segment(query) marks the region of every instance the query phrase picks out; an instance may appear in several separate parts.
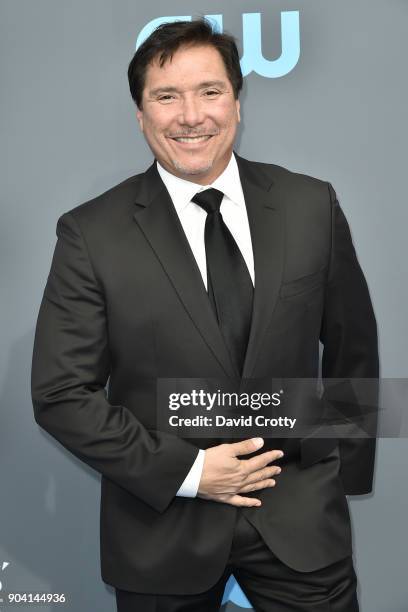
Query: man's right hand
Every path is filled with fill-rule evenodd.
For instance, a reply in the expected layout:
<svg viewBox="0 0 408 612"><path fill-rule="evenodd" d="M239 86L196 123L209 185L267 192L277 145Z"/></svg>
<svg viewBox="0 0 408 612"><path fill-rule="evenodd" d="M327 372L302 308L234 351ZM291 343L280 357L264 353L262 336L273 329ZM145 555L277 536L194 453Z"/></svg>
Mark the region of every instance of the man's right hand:
<svg viewBox="0 0 408 612"><path fill-rule="evenodd" d="M283 452L279 450L265 452L249 459L238 459L239 456L251 454L260 449L264 443L262 438L254 438L235 443L223 444L206 449L203 469L197 496L206 499L241 507L261 506L261 500L255 498L242 496L242 494L266 488L275 486L276 482L272 477L281 472L281 467L268 465L283 456Z"/></svg>

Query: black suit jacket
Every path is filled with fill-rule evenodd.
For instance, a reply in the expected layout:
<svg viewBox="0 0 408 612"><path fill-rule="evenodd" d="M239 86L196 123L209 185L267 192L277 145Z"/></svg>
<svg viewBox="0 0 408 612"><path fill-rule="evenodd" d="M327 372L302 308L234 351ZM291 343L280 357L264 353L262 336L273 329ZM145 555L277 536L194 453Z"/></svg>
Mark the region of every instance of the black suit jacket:
<svg viewBox="0 0 408 612"><path fill-rule="evenodd" d="M218 579L228 558L237 508L207 500L175 497L197 455L198 449L218 442L185 440L156 430L156 380L161 377L232 377L236 375L212 311L202 279L170 198L154 164L144 173L130 178L98 197L60 216L57 226L58 239L39 314L33 354L32 393L36 421L70 451L102 474L101 517L101 560L103 580L119 588L141 592L190 593L206 590ZM247 378L274 377L317 377L319 369L319 339L323 345L322 373L324 377L378 377L376 325L364 276L358 264L345 218L330 184L271 164L251 162L237 156L252 236L255 270L254 312L243 376ZM332 563L351 553L349 517L345 493L361 494L371 491L375 440L311 439L296 441L267 440L267 447L287 450L276 488L257 492L263 507L243 510L276 555L294 569L307 572Z"/></svg>

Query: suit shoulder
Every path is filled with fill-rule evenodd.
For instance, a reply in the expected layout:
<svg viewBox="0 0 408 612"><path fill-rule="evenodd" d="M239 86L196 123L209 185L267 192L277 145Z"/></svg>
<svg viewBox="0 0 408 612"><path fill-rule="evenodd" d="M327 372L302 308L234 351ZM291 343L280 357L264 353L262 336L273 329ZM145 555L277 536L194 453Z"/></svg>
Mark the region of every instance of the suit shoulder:
<svg viewBox="0 0 408 612"><path fill-rule="evenodd" d="M129 177L100 194L72 208L62 215L71 215L81 227L85 227L89 225L96 225L113 223L131 210L134 202L138 184L143 172Z"/></svg>
<svg viewBox="0 0 408 612"><path fill-rule="evenodd" d="M328 181L272 163L257 162L242 160L246 175L259 182L267 189L271 188L288 214L293 214L293 218L307 214L310 219L328 219L331 215L332 207L336 198L334 190Z"/></svg>
<svg viewBox="0 0 408 612"><path fill-rule="evenodd" d="M262 172L271 179L278 184L280 183L286 187L298 188L300 187L320 190L324 190L327 195L328 181L302 172L292 170L286 167L274 163L258 162L251 161L250 164L254 166L258 171Z"/></svg>

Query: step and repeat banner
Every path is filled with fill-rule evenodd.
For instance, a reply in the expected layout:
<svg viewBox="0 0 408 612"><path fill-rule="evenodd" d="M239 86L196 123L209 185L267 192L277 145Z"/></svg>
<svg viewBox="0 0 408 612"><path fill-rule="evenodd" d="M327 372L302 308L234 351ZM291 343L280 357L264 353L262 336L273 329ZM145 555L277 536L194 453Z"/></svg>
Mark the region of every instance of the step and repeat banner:
<svg viewBox="0 0 408 612"><path fill-rule="evenodd" d="M162 23L206 16L216 30L229 32L236 38L244 81L240 99L241 116L235 150L246 159L271 163L330 182L349 221L358 257L365 274L378 323L382 378L400 379L399 391L407 374L407 200L406 191L408 126L406 116L408 89L406 74L408 5L404 0L272 0L222 2L77 0L69 2L50 0L2 0L0 7L2 176L0 263L2 307L0 463L0 612L16 609L77 612L110 612L116 609L114 589L101 581L99 538L100 475L75 457L35 423L30 393L30 371L36 321L55 246L56 221L65 212L149 167L153 158L140 130L127 79L127 67L137 47ZM373 493L349 497L355 563L361 612L401 612L408 610L406 517L408 512L407 463L408 442L395 431L378 442ZM232 575L226 586L221 609L227 612L253 609Z"/></svg>

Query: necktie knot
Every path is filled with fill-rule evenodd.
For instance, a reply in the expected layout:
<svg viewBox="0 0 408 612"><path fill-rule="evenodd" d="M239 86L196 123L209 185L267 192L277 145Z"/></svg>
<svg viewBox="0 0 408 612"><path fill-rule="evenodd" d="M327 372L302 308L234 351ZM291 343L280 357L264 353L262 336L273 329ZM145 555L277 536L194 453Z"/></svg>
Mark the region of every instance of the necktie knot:
<svg viewBox="0 0 408 612"><path fill-rule="evenodd" d="M209 214L220 210L220 207L224 194L220 191L214 188L210 188L197 193L193 196L192 201L199 205L202 208Z"/></svg>

